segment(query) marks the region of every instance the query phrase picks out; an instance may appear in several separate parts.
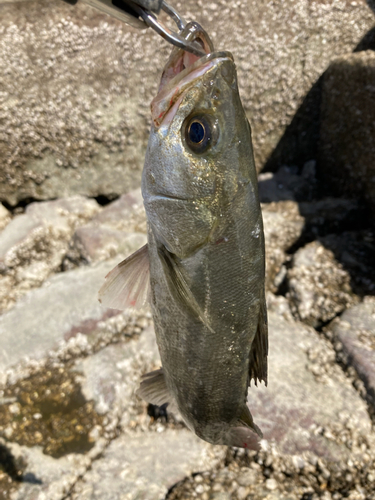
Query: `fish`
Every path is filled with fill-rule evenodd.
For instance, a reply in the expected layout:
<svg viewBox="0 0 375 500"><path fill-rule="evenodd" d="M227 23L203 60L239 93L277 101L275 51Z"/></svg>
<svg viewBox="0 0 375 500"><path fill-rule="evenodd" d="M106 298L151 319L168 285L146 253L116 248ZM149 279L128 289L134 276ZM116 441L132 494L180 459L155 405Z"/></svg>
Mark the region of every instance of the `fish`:
<svg viewBox="0 0 375 500"><path fill-rule="evenodd" d="M207 54L201 58L175 47L162 73L159 90L151 105L152 124L142 177L142 192L148 227L148 243L111 271L99 293L100 300L106 306L121 309L134 308L150 301L162 368L143 376L137 394L147 402L159 406L166 404L172 412L178 410L187 426L200 438L210 443L258 450L262 433L254 421L246 401L251 381L267 383L268 332L265 293L265 251L262 215L259 201L250 125L240 99L234 60L231 52L214 50L211 39L198 23L188 23L182 35L199 43Z"/></svg>

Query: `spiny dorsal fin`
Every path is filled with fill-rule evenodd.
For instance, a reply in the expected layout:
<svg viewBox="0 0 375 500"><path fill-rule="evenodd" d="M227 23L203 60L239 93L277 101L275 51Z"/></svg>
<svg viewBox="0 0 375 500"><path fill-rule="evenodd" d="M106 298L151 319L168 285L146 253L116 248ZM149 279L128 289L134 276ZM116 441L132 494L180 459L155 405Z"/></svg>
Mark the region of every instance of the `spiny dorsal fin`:
<svg viewBox="0 0 375 500"><path fill-rule="evenodd" d="M170 411L174 412L177 410L177 406L173 397L170 393L166 385L163 369L162 368L144 375L139 388L136 392L136 394L147 402L159 406L167 403Z"/></svg>
<svg viewBox="0 0 375 500"><path fill-rule="evenodd" d="M103 305L110 308L122 310L127 309L136 309L142 307L148 299L150 286L148 246L145 245L119 264L111 271L107 275L105 281L98 294L99 300Z"/></svg>
<svg viewBox="0 0 375 500"><path fill-rule="evenodd" d="M249 362L249 380L253 379L256 386L258 382L264 381L267 386L267 366L268 344L268 332L267 315L266 302L264 292L262 292L262 296L260 302L260 306L258 324L257 332L253 341L250 353Z"/></svg>

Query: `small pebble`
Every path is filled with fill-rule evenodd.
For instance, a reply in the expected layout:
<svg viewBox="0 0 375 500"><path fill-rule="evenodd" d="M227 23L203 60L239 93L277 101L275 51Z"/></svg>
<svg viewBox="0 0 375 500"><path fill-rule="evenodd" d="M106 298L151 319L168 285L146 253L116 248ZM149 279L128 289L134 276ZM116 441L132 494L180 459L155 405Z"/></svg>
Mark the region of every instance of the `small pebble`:
<svg viewBox="0 0 375 500"><path fill-rule="evenodd" d="M278 485L277 481L275 479L271 478L270 478L266 480L265 483L266 488L272 491L276 489L277 489Z"/></svg>

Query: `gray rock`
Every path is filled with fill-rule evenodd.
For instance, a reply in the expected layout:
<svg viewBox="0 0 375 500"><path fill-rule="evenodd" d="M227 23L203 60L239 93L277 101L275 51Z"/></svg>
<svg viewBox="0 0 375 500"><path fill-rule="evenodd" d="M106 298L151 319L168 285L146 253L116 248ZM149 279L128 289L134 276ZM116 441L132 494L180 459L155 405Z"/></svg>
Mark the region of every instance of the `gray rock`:
<svg viewBox="0 0 375 500"><path fill-rule="evenodd" d="M78 227L71 241L63 263L63 269L68 270L78 265L87 264L111 258L120 253L130 254L144 245L147 241L146 235L147 229L141 189L137 189L124 195L108 205L93 218L88 225Z"/></svg>
<svg viewBox="0 0 375 500"><path fill-rule="evenodd" d="M0 85L3 90L0 99L1 114L0 153L3 163L0 175L0 198L14 204L24 198L44 199L75 194L116 196L138 185L150 123L149 105L156 92L161 72L171 48L150 30L136 34L127 26L80 4L72 7L58 0L48 2L36 1L1 4ZM219 49L232 50L236 61L242 98L252 124L257 166L261 169L287 129L306 94L334 57L353 50L373 24L373 15L365 2L289 0L273 4L271 16L267 1L249 0L246 7L252 16L241 16L235 4L198 3L188 0L180 10L184 17L195 19L207 29ZM293 155L301 147L308 150L307 160L311 159L311 134L305 131L311 127L311 113L307 112L298 124L295 135L288 139L285 149Z"/></svg>
<svg viewBox="0 0 375 500"><path fill-rule="evenodd" d="M147 231L146 222L146 218L141 191L141 189L139 188L123 195L117 200L111 203L107 206L98 214L94 218L92 222L96 225L105 225L117 230L146 233Z"/></svg>
<svg viewBox="0 0 375 500"><path fill-rule="evenodd" d="M321 121L319 175L336 193L349 195L355 197L360 194L364 195L373 214L375 214L375 150L372 131L373 127L375 78L375 55L373 51L368 51L345 55L332 62L324 77L323 86L322 115Z"/></svg>
<svg viewBox="0 0 375 500"><path fill-rule="evenodd" d="M170 487L189 474L215 466L215 459L211 455L210 446L185 429L177 430L167 429L163 432L143 433L127 433L112 442L103 455L101 459L93 463L91 470L77 483L71 495L69 500L121 500L125 498L131 500L141 499L154 500L162 500ZM221 453L222 459L225 453Z"/></svg>
<svg viewBox="0 0 375 500"><path fill-rule="evenodd" d="M259 174L258 178L259 182L259 194L261 203L268 203L286 200L305 201L311 199L314 191L316 182L315 175L315 161L306 162L300 176L298 173L298 167L293 167L283 166L274 173L269 172Z"/></svg>
<svg viewBox="0 0 375 500"><path fill-rule="evenodd" d="M0 203L0 231L5 228L5 226L9 223L11 219L11 215L9 211Z"/></svg>
<svg viewBox="0 0 375 500"><path fill-rule="evenodd" d="M308 451L333 462L338 462L352 458L362 456L361 443L367 441L367 448L372 449L371 422L364 402L335 362L335 353L329 343L318 336L316 332L300 323L288 322L271 312L269 316L269 341L270 345L269 364L269 378L268 387L249 387L248 403L255 421L260 427L269 446L273 442L279 452L295 455Z"/></svg>
<svg viewBox="0 0 375 500"><path fill-rule="evenodd" d="M86 264L90 264L111 258L120 253L129 255L147 243L147 238L145 234L139 233L131 233L114 229L104 226L87 225L77 229L72 240L70 249L67 256L70 261L77 262L82 262Z"/></svg>
<svg viewBox="0 0 375 500"><path fill-rule="evenodd" d="M304 225L304 218L300 216L297 202L290 201L281 201L277 203L262 204L262 212L264 225L266 254L266 289L274 292L276 292L283 279L285 271L283 265L288 259L286 252L290 247L297 242L302 233Z"/></svg>
<svg viewBox="0 0 375 500"><path fill-rule="evenodd" d="M322 199L309 202L304 201L299 203L300 214L306 219L306 226L304 229L305 238L314 239L318 236L324 236L333 233L339 233L345 230L357 230L362 221L366 221L366 213L363 207L357 199L348 199L327 197Z"/></svg>
<svg viewBox="0 0 375 500"><path fill-rule="evenodd" d="M82 268L54 276L47 281L41 288L31 291L19 300L11 310L0 316L0 335L2 340L0 350L0 374L24 360L41 360L48 356L50 351L62 347L75 338L80 333L88 336L97 329L100 322L120 312L119 311L107 310L100 305L97 298L97 293L104 280L105 275L112 269L117 262L117 258L92 268ZM83 346L77 345L77 355L83 350L88 348L87 338L82 338Z"/></svg>
<svg viewBox="0 0 375 500"><path fill-rule="evenodd" d="M141 375L161 366L154 330L150 325L141 335L139 339L133 339L126 343L119 343L107 346L97 353L84 359L76 361L74 369L81 374L82 391L87 400L94 400L97 413L111 413L115 418L122 417L122 426L127 426L134 415L134 408L140 401L134 394L139 385Z"/></svg>
<svg viewBox="0 0 375 500"><path fill-rule="evenodd" d="M69 241L76 227L92 218L99 210L99 205L94 201L79 196L54 201L30 204L24 214L15 217L0 234L0 285L0 309L4 309L10 306L29 289L39 286L52 273L57 271L69 246Z"/></svg>
<svg viewBox="0 0 375 500"><path fill-rule="evenodd" d="M350 273L352 289L359 295L373 295L375 290L375 269L374 265L375 245L375 236L373 231L369 230L364 230L360 231L347 231L337 235L333 234L320 238L321 243L328 249L333 252L337 261Z"/></svg>
<svg viewBox="0 0 375 500"><path fill-rule="evenodd" d="M13 492L9 498L12 500L61 500L70 490L80 476L85 473L91 461L89 457L81 454L73 454L57 459L45 455L39 447L30 448L12 443L5 443L0 439L0 444L5 444L16 460L22 461L25 465L21 482L17 484L17 490Z"/></svg>
<svg viewBox="0 0 375 500"><path fill-rule="evenodd" d="M333 322L329 329L333 332L334 338L339 341L340 350L342 349L348 365L353 366L361 379L364 383L368 393L369 398L375 406L375 297L366 297L363 303L357 305L345 311L339 319Z"/></svg>
<svg viewBox="0 0 375 500"><path fill-rule="evenodd" d="M315 241L298 250L293 256L291 268L287 271L288 289L287 297L290 301L292 310L298 319L312 326L316 327L332 319L344 310L358 301L350 286L350 275L335 259L333 252L327 249L319 242Z"/></svg>

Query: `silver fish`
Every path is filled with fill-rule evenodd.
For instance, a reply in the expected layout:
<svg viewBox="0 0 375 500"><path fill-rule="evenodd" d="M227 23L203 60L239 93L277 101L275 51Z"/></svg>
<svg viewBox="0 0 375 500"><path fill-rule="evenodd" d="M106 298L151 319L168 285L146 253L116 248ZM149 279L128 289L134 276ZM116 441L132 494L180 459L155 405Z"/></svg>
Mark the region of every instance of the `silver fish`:
<svg viewBox="0 0 375 500"><path fill-rule="evenodd" d="M211 443L257 449L261 432L254 422L246 402L250 380L267 382L267 317L264 288L265 256L262 218L258 196L250 127L240 100L233 56L228 52L214 52L207 34L194 22L186 27L185 36L198 40L208 55L200 59L179 49L174 49L163 73L160 89L151 106L153 121L142 179L142 190L148 223L148 244L123 262L110 273L100 292L100 299L105 305L121 309L140 305L148 296L151 304L162 368L144 376L138 394L148 402L159 405L167 403L172 410L178 409L188 427L201 438Z"/></svg>

